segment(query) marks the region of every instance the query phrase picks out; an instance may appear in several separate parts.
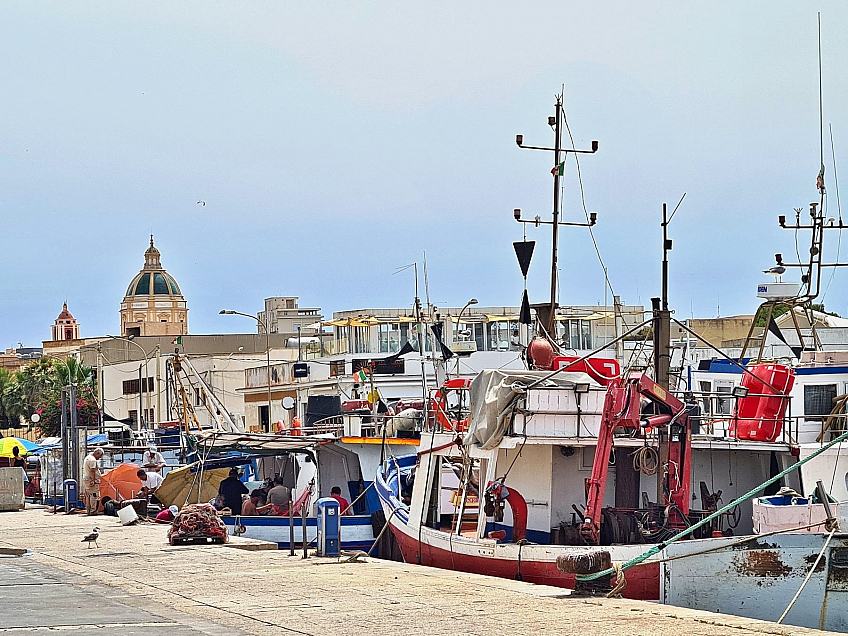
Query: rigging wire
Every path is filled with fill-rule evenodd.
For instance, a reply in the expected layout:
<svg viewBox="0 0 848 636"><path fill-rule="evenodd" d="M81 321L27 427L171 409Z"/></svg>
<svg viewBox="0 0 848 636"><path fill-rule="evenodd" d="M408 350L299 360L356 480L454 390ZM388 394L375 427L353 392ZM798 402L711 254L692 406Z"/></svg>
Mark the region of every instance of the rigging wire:
<svg viewBox="0 0 848 636"><path fill-rule="evenodd" d="M842 225L843 221L841 210L841 204L839 192L837 170L835 156L835 152L832 129L832 124L829 124L829 128L832 156L832 162L834 173L834 181L836 193L839 225L840 226L838 235L837 252L836 262L839 263L841 252ZM824 305L824 300L830 287L836 272L836 268L833 268L828 283L822 296L822 305Z"/></svg>
<svg viewBox="0 0 848 636"><path fill-rule="evenodd" d="M587 222L589 222L589 215L585 200L585 194L582 179L582 175L578 156L575 153L575 158L582 205ZM599 247L594 234L591 224L588 229L602 270L606 272L607 268L601 255ZM571 142L572 150L576 150L575 142L567 120L565 109L563 106L563 120ZM612 296L614 297L615 293L608 277L605 275L605 282L609 289Z"/></svg>

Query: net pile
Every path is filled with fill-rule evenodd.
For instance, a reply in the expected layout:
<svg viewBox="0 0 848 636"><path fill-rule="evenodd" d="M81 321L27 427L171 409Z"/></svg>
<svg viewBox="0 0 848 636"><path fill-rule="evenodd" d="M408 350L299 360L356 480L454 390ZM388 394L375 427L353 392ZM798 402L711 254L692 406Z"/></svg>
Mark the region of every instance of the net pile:
<svg viewBox="0 0 848 636"><path fill-rule="evenodd" d="M171 543L181 540L192 539L217 539L227 542L227 529L214 507L207 503L201 504L189 504L179 511L168 532L168 538Z"/></svg>

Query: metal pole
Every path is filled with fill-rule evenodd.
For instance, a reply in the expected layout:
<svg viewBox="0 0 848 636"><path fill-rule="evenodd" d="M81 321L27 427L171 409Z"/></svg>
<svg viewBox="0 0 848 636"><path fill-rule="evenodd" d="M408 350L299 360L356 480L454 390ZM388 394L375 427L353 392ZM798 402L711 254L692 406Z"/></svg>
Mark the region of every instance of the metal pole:
<svg viewBox="0 0 848 636"><path fill-rule="evenodd" d="M303 502L302 511L302 533L303 553L302 558L305 559L308 557L307 552L307 504L308 500ZM293 512L290 508L290 516Z"/></svg>
<svg viewBox="0 0 848 636"><path fill-rule="evenodd" d="M668 252L671 248L667 235L667 203L662 203L662 212L663 218L662 222L663 240L662 280L662 290L661 294L662 304L662 310L668 310Z"/></svg>
<svg viewBox="0 0 848 636"><path fill-rule="evenodd" d="M99 414L99 426L98 433L105 433L104 411L103 368L102 359L103 361L101 342L98 340L97 347L97 360L98 364L97 371L97 382Z"/></svg>
<svg viewBox="0 0 848 636"><path fill-rule="evenodd" d="M267 387L268 409L268 418L266 432L271 432L271 411L272 407L271 392L271 374L270 351L270 338L268 326L257 318L258 320L265 330L266 338L266 354L267 376Z"/></svg>
<svg viewBox="0 0 848 636"><path fill-rule="evenodd" d="M289 505L289 524L290 548L290 552L289 556L295 556L294 534L293 511L293 504L292 491L290 488ZM305 527L304 530L305 533Z"/></svg>
<svg viewBox="0 0 848 636"><path fill-rule="evenodd" d="M69 478L68 461L69 456L68 431L68 399L67 388L63 386L61 393L61 426L62 448L62 467L63 481ZM54 490L54 499L57 493Z"/></svg>
<svg viewBox="0 0 848 636"><path fill-rule="evenodd" d="M561 140L561 128L562 96L557 96L555 107L556 111L555 116L554 173L553 213L552 236L552 260L550 314L546 328L549 333L553 333L553 326L555 322L555 316L557 293L557 267L559 202L560 184L559 166L560 162Z"/></svg>
<svg viewBox="0 0 848 636"><path fill-rule="evenodd" d="M139 369L139 383L138 412L138 416L137 420L138 428L138 432L141 432L142 427L143 415L143 409L142 376L142 372L143 366L140 362Z"/></svg>
<svg viewBox="0 0 848 636"><path fill-rule="evenodd" d="M157 344L156 353L156 390L157 394L156 401L156 406L155 421L162 422L161 405L161 346Z"/></svg>
<svg viewBox="0 0 848 636"><path fill-rule="evenodd" d="M298 362L302 361L302 357L301 336L301 327L299 324L297 328L298 334Z"/></svg>
<svg viewBox="0 0 848 636"><path fill-rule="evenodd" d="M71 442L69 442L69 451L72 446L69 465L70 478L79 482L79 434L78 430L79 426L78 420L77 399L76 386L72 383L69 388L70 397L69 398L69 429Z"/></svg>

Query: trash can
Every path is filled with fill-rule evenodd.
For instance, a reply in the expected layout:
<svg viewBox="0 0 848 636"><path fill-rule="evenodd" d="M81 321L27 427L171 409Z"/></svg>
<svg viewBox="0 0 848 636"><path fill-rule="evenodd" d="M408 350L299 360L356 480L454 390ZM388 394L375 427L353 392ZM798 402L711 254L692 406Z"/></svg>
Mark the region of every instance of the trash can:
<svg viewBox="0 0 848 636"><path fill-rule="evenodd" d="M63 483L63 493L65 510L68 510L73 507L77 507L79 501L78 492L77 481L73 479L66 479Z"/></svg>
<svg viewBox="0 0 848 636"><path fill-rule="evenodd" d="M320 498L316 503L317 509L317 552L318 556L338 557L340 553L340 503L331 497Z"/></svg>

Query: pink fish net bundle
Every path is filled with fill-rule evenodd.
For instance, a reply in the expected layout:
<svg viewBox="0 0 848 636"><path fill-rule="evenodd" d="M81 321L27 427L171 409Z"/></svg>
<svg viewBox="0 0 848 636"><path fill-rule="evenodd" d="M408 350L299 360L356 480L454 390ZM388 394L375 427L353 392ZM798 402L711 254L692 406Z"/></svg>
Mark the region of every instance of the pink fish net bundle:
<svg viewBox="0 0 848 636"><path fill-rule="evenodd" d="M168 539L172 543L176 540L197 538L218 539L227 542L227 529L214 507L207 503L186 505L175 517L168 532Z"/></svg>

